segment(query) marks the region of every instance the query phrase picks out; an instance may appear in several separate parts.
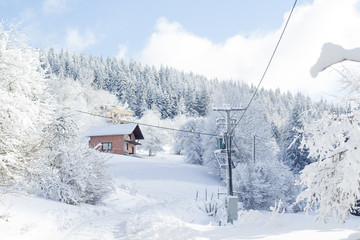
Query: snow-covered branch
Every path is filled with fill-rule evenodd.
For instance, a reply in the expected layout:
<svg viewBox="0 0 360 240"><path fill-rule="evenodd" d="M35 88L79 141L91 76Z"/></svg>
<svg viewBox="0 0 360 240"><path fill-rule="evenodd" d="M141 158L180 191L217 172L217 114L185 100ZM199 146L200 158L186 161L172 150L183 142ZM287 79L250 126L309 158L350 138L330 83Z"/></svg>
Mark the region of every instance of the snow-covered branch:
<svg viewBox="0 0 360 240"><path fill-rule="evenodd" d="M322 71L328 68L337 63L348 60L351 61L360 62L360 48L348 49L344 49L342 46L331 43L325 43L322 48L321 53L315 65L311 68L310 72L311 76L315 78Z"/></svg>

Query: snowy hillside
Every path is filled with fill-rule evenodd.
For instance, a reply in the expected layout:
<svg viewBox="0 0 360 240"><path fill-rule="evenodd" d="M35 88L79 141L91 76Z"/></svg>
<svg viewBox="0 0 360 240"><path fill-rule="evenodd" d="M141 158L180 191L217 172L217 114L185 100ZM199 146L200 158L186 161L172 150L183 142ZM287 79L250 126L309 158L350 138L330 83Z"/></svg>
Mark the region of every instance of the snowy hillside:
<svg viewBox="0 0 360 240"><path fill-rule="evenodd" d="M20 195L6 195L0 207L1 211L0 228L0 239L24 239L28 240L63 239L69 240L84 239L211 239L302 239L356 239L360 237L357 229L359 218L351 217L345 225L313 223L313 216L307 216L303 214L289 214L281 215L270 212L248 211L239 211L239 220L233 225L217 226L214 218L208 216L204 210L205 190L207 190L209 200L213 192L215 200L218 190L225 191L224 187L219 185L217 177L206 167L184 164L182 156L164 155L153 157L131 157L112 155L107 165L116 184L116 191L101 204L96 206L84 204L73 206L35 197ZM199 191L197 202L195 195Z"/></svg>

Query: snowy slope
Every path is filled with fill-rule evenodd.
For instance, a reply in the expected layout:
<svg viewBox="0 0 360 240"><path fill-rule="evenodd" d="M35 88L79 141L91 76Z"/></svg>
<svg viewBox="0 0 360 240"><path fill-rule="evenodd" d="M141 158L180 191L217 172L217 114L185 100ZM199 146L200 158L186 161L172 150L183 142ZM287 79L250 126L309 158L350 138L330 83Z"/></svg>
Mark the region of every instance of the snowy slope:
<svg viewBox="0 0 360 240"><path fill-rule="evenodd" d="M360 238L357 228L360 218L352 217L345 225L313 223L313 216L307 216L303 214L296 214L274 215L270 212L244 211L239 211L239 220L234 225L222 226L214 226L214 219L208 216L202 208L206 188L209 198L212 193L216 194L218 190L224 191L224 187L219 184L217 177L207 168L185 164L180 156L162 155L155 157L131 157L112 155L108 165L117 187L116 192L107 198L101 206L93 206L84 204L80 206L72 206L34 197L17 195L9 195L4 198L0 207L0 215L5 215L0 220L0 239L62 239L66 240L79 239L222 239L351 239ZM195 201L197 191L199 191L198 201Z"/></svg>

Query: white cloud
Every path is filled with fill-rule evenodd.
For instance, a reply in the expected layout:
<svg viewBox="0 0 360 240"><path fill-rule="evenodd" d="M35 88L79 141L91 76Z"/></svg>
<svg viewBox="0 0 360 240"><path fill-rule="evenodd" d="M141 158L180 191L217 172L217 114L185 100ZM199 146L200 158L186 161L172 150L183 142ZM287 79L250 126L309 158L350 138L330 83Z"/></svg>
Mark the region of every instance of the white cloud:
<svg viewBox="0 0 360 240"><path fill-rule="evenodd" d="M66 9L68 0L44 0L42 8L43 13L47 15L52 14L59 14L65 10Z"/></svg>
<svg viewBox="0 0 360 240"><path fill-rule="evenodd" d="M82 36L77 29L70 28L67 32L66 42L66 46L68 50L73 51L81 51L88 47L89 46L95 44L96 42L95 34L91 31L87 30Z"/></svg>
<svg viewBox="0 0 360 240"><path fill-rule="evenodd" d="M116 58L121 59L125 58L127 50L127 47L125 45L121 44L119 45L118 46L118 54L117 52Z"/></svg>
<svg viewBox="0 0 360 240"><path fill-rule="evenodd" d="M322 73L315 79L311 78L309 71L312 65L314 65L320 53L323 43L330 42L341 45L346 48L360 47L360 14L356 10L357 0L340 1L336 0L314 0L313 4L297 6L273 61L263 83L262 87L274 89L278 87L284 91L301 91L317 97L326 97L326 94L336 93L338 86L337 82L338 76L335 71L328 70ZM189 32L176 22L170 22L164 18L160 18L156 25L156 30L151 36L147 45L141 55L141 61L145 63L160 66L161 64L171 66L182 70L195 72L212 78L227 79L241 79L249 83L257 84L264 70L279 37L283 26L276 31L260 35L255 32L246 37L237 34L220 44L216 44L207 39L199 37ZM284 15L284 25L287 18L289 13Z"/></svg>

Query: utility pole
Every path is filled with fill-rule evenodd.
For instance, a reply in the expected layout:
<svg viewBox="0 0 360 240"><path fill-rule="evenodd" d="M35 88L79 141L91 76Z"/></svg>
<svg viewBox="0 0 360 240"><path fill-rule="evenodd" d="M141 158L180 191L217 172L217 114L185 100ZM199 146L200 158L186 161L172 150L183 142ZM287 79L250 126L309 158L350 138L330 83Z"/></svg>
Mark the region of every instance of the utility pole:
<svg viewBox="0 0 360 240"><path fill-rule="evenodd" d="M254 144L256 144L255 140L256 142L256 136L254 133L253 137L253 141L252 154L253 162L254 164L256 160L255 155L256 152L255 151L256 147L255 149L256 145Z"/></svg>
<svg viewBox="0 0 360 240"><path fill-rule="evenodd" d="M224 110L226 114L226 133L224 134L226 139L226 145L227 165L227 192L229 196L233 196L234 195L233 193L232 174L232 164L231 153L232 135L230 134L231 132L231 120L230 113L231 109L224 109Z"/></svg>
<svg viewBox="0 0 360 240"><path fill-rule="evenodd" d="M228 222L233 223L233 220L237 220L238 204L238 197L234 195L232 179L232 167L233 165L231 157L232 151L231 145L232 143L232 126L235 126L236 119L231 119L231 114L230 116L231 111L242 111L246 109L239 108L225 107L219 108L221 107L214 107L213 111L225 112L225 116L226 132L223 133L225 140L227 165L226 163L227 189L227 194L226 205L228 217Z"/></svg>

